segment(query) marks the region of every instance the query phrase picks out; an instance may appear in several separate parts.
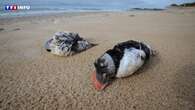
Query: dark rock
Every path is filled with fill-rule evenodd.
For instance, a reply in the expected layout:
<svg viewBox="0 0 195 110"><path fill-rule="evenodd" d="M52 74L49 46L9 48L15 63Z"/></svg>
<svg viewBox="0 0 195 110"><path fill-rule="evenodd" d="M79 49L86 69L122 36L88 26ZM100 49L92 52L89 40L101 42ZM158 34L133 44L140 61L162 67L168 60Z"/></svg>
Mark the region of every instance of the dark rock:
<svg viewBox="0 0 195 110"><path fill-rule="evenodd" d="M129 17L134 17L136 15L129 15Z"/></svg>
<svg viewBox="0 0 195 110"><path fill-rule="evenodd" d="M15 29L12 30L14 31L22 30L19 28L15 28Z"/></svg>
<svg viewBox="0 0 195 110"><path fill-rule="evenodd" d="M0 28L0 31L6 30L4 28Z"/></svg>

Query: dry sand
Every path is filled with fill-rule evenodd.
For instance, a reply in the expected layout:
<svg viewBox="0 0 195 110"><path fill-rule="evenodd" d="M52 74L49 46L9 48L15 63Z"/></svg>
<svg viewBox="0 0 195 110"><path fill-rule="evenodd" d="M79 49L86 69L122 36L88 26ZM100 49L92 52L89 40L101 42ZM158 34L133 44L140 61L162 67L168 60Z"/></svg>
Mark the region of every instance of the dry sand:
<svg viewBox="0 0 195 110"><path fill-rule="evenodd" d="M184 9L180 10L174 9L175 10L157 11L143 11L121 12L87 13L80 13L56 15L33 17L27 17L12 19L1 19L0 22L0 110L56 110L54 109L75 110L137 110L195 110L195 19L195 9ZM130 77L116 80L107 88L103 91L99 92L94 89L90 79L91 73L94 69L93 62L106 50L111 48L117 43L131 39L143 41L149 44L157 50L159 54L150 60L148 64L134 75ZM94 43L98 43L98 45L86 51L71 57L60 57L47 53L44 49L43 45L54 33L59 31L68 31L79 32L81 36Z"/></svg>

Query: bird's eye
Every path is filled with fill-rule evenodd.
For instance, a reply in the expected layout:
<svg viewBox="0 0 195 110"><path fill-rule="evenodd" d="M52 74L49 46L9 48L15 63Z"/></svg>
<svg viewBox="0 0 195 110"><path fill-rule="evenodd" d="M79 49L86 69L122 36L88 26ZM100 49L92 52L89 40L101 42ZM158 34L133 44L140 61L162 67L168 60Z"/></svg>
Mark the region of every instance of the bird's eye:
<svg viewBox="0 0 195 110"><path fill-rule="evenodd" d="M100 66L103 67L104 67L104 63L100 63Z"/></svg>

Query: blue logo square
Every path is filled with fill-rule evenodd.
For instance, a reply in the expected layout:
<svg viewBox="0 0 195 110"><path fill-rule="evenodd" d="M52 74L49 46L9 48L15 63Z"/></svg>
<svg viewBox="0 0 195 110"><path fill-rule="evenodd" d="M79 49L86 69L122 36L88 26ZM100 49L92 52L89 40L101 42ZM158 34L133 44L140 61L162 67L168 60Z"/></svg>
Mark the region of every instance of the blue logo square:
<svg viewBox="0 0 195 110"><path fill-rule="evenodd" d="M10 6L9 5L5 5L5 10L10 10Z"/></svg>

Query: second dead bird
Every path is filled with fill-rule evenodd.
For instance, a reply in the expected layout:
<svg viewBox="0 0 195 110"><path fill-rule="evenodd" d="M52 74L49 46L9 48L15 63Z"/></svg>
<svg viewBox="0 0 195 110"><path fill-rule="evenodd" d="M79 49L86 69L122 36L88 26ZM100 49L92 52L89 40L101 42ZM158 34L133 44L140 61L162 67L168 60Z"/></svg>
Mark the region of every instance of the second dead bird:
<svg viewBox="0 0 195 110"><path fill-rule="evenodd" d="M53 54L61 56L70 56L76 53L78 53L87 49L88 49L95 45L91 43L86 40L85 40L81 37L80 37L78 33L70 32L58 32L51 38L53 39L48 40L45 45L45 49L49 52L51 52Z"/></svg>

